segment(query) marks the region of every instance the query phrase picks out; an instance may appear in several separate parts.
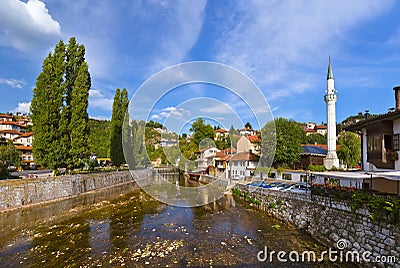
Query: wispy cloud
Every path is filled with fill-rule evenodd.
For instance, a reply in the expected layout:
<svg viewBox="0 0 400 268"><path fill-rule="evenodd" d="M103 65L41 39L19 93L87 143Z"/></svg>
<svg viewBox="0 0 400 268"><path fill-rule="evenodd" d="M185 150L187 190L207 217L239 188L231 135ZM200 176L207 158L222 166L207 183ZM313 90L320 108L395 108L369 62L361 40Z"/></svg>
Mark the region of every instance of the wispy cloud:
<svg viewBox="0 0 400 268"><path fill-rule="evenodd" d="M228 13L223 14L227 17L220 21L224 27L220 38L215 45L217 53L215 58L219 61L230 65L244 72L259 84L271 98L279 99L294 93L302 93L315 88L317 79L309 73L317 66L321 68L321 62L325 63L330 52L339 51L341 42L334 42L343 38L351 38L350 30L361 22L378 15L392 6L393 1L389 0L383 2L367 1L336 1L328 4L324 1L314 0L306 0L302 1L274 1L266 3L262 1L252 1L240 2Z"/></svg>
<svg viewBox="0 0 400 268"><path fill-rule="evenodd" d="M399 47L400 47L400 26L390 38L387 43L392 46Z"/></svg>
<svg viewBox="0 0 400 268"><path fill-rule="evenodd" d="M178 107L174 107L170 106L163 109L158 113L153 113L150 118L150 119L154 120L158 120L167 118L170 116L172 116L178 118L183 118L186 116L191 116L191 112L189 110L182 108Z"/></svg>
<svg viewBox="0 0 400 268"><path fill-rule="evenodd" d="M21 89L27 83L23 80L20 80L12 78L0 78L0 84L5 84L12 88L16 88Z"/></svg>
<svg viewBox="0 0 400 268"><path fill-rule="evenodd" d="M20 112L21 113L26 113L26 114L30 112L30 108L31 102L19 102L17 107L12 111L10 112L16 113Z"/></svg>
<svg viewBox="0 0 400 268"><path fill-rule="evenodd" d="M72 35L77 37L78 41L84 43L87 50L87 58L91 72L95 78L112 78L138 75L142 80L155 73L169 66L184 61L188 53L196 43L202 28L204 19L205 0L195 1L180 0L176 1L96 1L96 5L89 1L72 1L60 0L60 10L57 14L65 35ZM61 3L68 5L69 9L61 8Z"/></svg>
<svg viewBox="0 0 400 268"><path fill-rule="evenodd" d="M20 51L26 52L47 49L54 45L55 40L61 37L61 29L59 23L51 17L45 4L38 0L28 0L25 4L25 2L13 0L3 0L0 6L0 45L10 46Z"/></svg>
<svg viewBox="0 0 400 268"><path fill-rule="evenodd" d="M112 110L113 98L109 98L104 95L99 89L90 89L89 92L89 107L92 108L98 108L104 110L110 111Z"/></svg>

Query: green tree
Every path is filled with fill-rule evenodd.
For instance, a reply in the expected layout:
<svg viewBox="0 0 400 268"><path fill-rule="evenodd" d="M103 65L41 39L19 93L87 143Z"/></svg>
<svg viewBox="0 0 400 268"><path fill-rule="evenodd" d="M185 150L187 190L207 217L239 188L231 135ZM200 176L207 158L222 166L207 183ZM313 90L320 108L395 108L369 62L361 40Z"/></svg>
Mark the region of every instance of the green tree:
<svg viewBox="0 0 400 268"><path fill-rule="evenodd" d="M74 86L71 92L71 110L70 114L71 118L69 125L70 147L70 167L76 167L81 166L85 163L83 161L88 159L90 152L88 146L88 123L89 117L87 113L89 93L89 90L91 86L91 80L87 63L83 62L79 67L78 74L74 83Z"/></svg>
<svg viewBox="0 0 400 268"><path fill-rule="evenodd" d="M7 166L13 165L17 167L20 167L21 165L21 155L19 151L15 148L14 144L10 141L9 141L6 146L0 146L0 160L6 168Z"/></svg>
<svg viewBox="0 0 400 268"><path fill-rule="evenodd" d="M292 166L299 161L301 150L301 146L302 136L304 135L303 131L296 121L280 117L268 123L262 130L262 143L263 157L265 162L270 164L272 157L274 146L275 148L275 155L273 161L273 165L276 167L283 166L287 165Z"/></svg>
<svg viewBox="0 0 400 268"><path fill-rule="evenodd" d="M118 88L114 97L112 116L110 124L110 156L112 161L115 166L119 166L125 162L124 154L122 144L122 128L125 116L129 103L127 90L124 88L122 91Z"/></svg>
<svg viewBox="0 0 400 268"><path fill-rule="evenodd" d="M110 141L110 120L101 120L89 119L88 126L88 145L90 152L96 154L97 157L109 157Z"/></svg>
<svg viewBox="0 0 400 268"><path fill-rule="evenodd" d="M327 140L325 135L318 134L320 133L316 133L314 134L308 135L308 136L304 134L302 143L305 144L326 144Z"/></svg>
<svg viewBox="0 0 400 268"><path fill-rule="evenodd" d="M60 112L63 108L63 99L65 91L64 81L65 65L65 46L62 39L56 46L53 54L49 53L43 63L42 70L37 79L36 86L33 91L33 98L31 104L31 116L33 125L32 129L35 133L35 138L33 141L33 153L35 157L35 162L43 166L56 169L62 165L65 160L66 143L60 143L63 131L60 125L61 121L61 114Z"/></svg>
<svg viewBox="0 0 400 268"><path fill-rule="evenodd" d="M35 157L35 162L45 167L56 169L60 167L67 167L72 168L81 165L81 160L88 156L87 143L87 124L88 118L87 114L88 94L91 85L88 67L84 57L85 51L84 46L76 43L75 38L72 37L69 41L67 49L62 40L55 46L54 53L50 53L43 62L42 71L37 78L36 84L31 105L32 129L35 133L35 138L33 142L33 153Z"/></svg>
<svg viewBox="0 0 400 268"><path fill-rule="evenodd" d="M343 163L348 166L346 167L351 167L355 166L360 162L361 158L361 141L360 137L356 134L352 132L343 132L339 135L338 142L339 148L337 151L338 158L343 161Z"/></svg>
<svg viewBox="0 0 400 268"><path fill-rule="evenodd" d="M250 122L246 122L245 126L243 127L247 128L252 129L252 126Z"/></svg>
<svg viewBox="0 0 400 268"><path fill-rule="evenodd" d="M193 121L190 131L193 132L193 137L192 141L193 141L195 145L199 146L201 142L205 139L208 139L213 140L214 138L214 132L213 127L209 124L205 124L204 120L202 118L198 118L194 123Z"/></svg>

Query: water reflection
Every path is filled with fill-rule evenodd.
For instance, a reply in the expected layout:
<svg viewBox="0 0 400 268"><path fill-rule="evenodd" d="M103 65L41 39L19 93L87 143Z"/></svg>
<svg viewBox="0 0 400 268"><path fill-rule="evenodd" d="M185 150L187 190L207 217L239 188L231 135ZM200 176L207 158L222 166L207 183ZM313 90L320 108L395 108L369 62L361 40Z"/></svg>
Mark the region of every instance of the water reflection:
<svg viewBox="0 0 400 268"><path fill-rule="evenodd" d="M98 193L90 197L80 198L64 201L69 204L50 204L43 207L30 208L33 222L30 222L30 213L19 211L9 212L1 222L3 230L7 233L14 228L13 235L5 235L1 236L0 266L5 267L13 266L44 267L76 266L91 267L99 265L104 266L168 266L172 267L187 266L218 266L231 265L247 267L264 266L266 263L259 263L256 257L258 252L266 246L271 250L313 250L322 251L323 247L319 245L307 235L260 212L229 195L204 206L191 208L176 207L157 202L142 191L125 188L110 189L103 193ZM4 224L12 222L13 214L19 217L18 221L23 222L19 228ZM46 214L42 211L56 212L58 207L60 218L53 213ZM49 218L38 219L40 215L48 215ZM273 263L272 266L281 267L281 263ZM309 267L308 263L296 267ZM333 264L327 263L323 266L333 266Z"/></svg>

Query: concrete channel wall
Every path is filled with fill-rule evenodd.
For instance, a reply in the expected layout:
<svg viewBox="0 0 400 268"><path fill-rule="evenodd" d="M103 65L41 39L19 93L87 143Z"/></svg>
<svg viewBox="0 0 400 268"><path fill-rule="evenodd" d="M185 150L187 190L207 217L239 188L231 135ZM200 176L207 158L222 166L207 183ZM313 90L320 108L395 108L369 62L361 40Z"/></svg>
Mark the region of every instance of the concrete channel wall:
<svg viewBox="0 0 400 268"><path fill-rule="evenodd" d="M29 179L8 180L0 181L0 211L7 209L19 207L32 204L64 198L77 195L91 191L124 183L133 180L133 179L129 171L122 171L118 172L111 172L73 175L43 178ZM142 171L145 175L146 170Z"/></svg>
<svg viewBox="0 0 400 268"><path fill-rule="evenodd" d="M322 244L335 250L338 250L338 242L343 241L346 246L344 251L357 251L360 255L366 251L371 252L372 259L379 260L390 258L390 262L362 263L362 266L375 267L400 267L400 227L383 222L372 222L369 218L369 212L365 209L360 209L353 213L347 202L338 202L326 197L318 196L313 196L288 192L275 191L257 187L250 187L245 185L237 184L236 187L240 192L261 203L260 209L285 222L289 222L298 228L304 230ZM391 261L395 258L395 262Z"/></svg>

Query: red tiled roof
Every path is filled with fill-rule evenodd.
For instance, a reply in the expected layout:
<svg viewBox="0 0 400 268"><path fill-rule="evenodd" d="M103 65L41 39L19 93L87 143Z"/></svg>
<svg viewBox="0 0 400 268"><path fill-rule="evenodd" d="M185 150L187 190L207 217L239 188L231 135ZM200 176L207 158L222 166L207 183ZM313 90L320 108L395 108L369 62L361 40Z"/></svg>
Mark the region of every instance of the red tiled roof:
<svg viewBox="0 0 400 268"><path fill-rule="evenodd" d="M250 135L246 137L250 140L250 142L254 143L255 142L260 142L261 141L259 137L256 135Z"/></svg>
<svg viewBox="0 0 400 268"><path fill-rule="evenodd" d="M327 126L325 125L317 125L316 128L319 129L327 129Z"/></svg>
<svg viewBox="0 0 400 268"><path fill-rule="evenodd" d="M226 161L232 156L228 155L223 155L221 156L217 156L215 159L215 161Z"/></svg>
<svg viewBox="0 0 400 268"><path fill-rule="evenodd" d="M22 128L26 128L26 126L22 125L19 124L19 123L12 121L3 121L5 122L0 122L2 125L13 125L18 126Z"/></svg>
<svg viewBox="0 0 400 268"><path fill-rule="evenodd" d="M0 130L0 133L10 134L14 134L21 135L24 133L14 130Z"/></svg>
<svg viewBox="0 0 400 268"><path fill-rule="evenodd" d="M216 147L211 146L213 147L209 147L198 150L197 153L203 152L209 149L214 148Z"/></svg>
<svg viewBox="0 0 400 268"><path fill-rule="evenodd" d="M13 116L12 115L4 114L0 114L0 118L12 118Z"/></svg>
<svg viewBox="0 0 400 268"><path fill-rule="evenodd" d="M259 159L260 158L256 155L252 153L248 152L241 152L232 156L232 161L242 161L246 160L253 161L258 161Z"/></svg>
<svg viewBox="0 0 400 268"><path fill-rule="evenodd" d="M214 132L221 133L225 133L228 131L224 129L216 129L218 130L214 130Z"/></svg>
<svg viewBox="0 0 400 268"><path fill-rule="evenodd" d="M305 132L309 132L311 133L318 132L314 129L311 129L305 128L304 130Z"/></svg>
<svg viewBox="0 0 400 268"><path fill-rule="evenodd" d="M20 136L23 137L29 137L34 135L34 132L26 132L28 133L24 133Z"/></svg>
<svg viewBox="0 0 400 268"><path fill-rule="evenodd" d="M17 145L14 147L18 150L22 150L31 151L32 149L33 148L29 146Z"/></svg>
<svg viewBox="0 0 400 268"><path fill-rule="evenodd" d="M241 129L239 130L241 131L254 131L254 130L250 128L245 127Z"/></svg>

